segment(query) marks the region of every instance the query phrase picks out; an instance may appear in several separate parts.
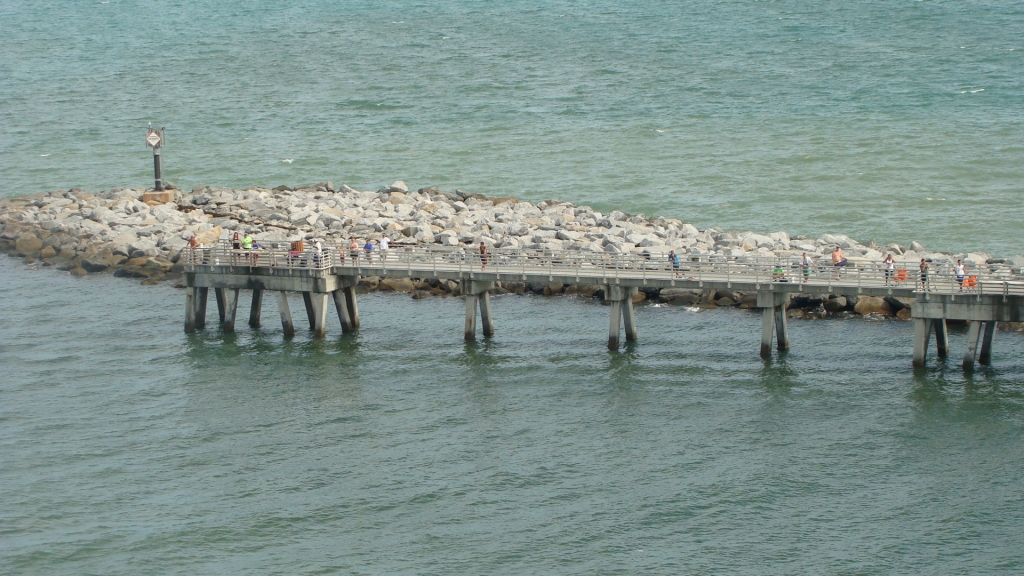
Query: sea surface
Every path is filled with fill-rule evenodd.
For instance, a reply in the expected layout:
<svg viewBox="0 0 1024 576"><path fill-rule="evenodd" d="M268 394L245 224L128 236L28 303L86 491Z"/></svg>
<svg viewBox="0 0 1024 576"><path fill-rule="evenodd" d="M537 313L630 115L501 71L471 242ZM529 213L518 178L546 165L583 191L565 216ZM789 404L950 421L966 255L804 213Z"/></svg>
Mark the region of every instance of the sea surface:
<svg viewBox="0 0 1024 576"><path fill-rule="evenodd" d="M799 234L846 233L863 242L922 242L929 249L957 252L983 250L1002 257L1024 252L1024 3L997 1L821 1L507 0L258 2L241 0L125 0L61 2L0 0L0 195L79 187L152 186L152 161L143 140L147 123L166 127L165 176L181 187L333 183L374 190L401 178L414 188L430 185L530 200L557 198L597 208L675 217L705 227Z"/></svg>
<svg viewBox="0 0 1024 576"><path fill-rule="evenodd" d="M640 341L611 353L606 348L608 308L588 299L508 295L493 299L497 335L471 344L462 340L464 300L377 294L360 296L361 330L344 336L335 317L321 342L303 328L291 341L282 337L274 299L265 299L264 325L227 335L211 328L190 337L182 332L184 291L105 276L78 278L0 257L0 573L9 574L816 574L1021 574L1024 563L1024 341L1019 333L997 334L994 363L966 377L959 364L965 347L964 329L953 327L951 358L915 372L910 365L912 323L896 321L828 320L791 322L791 352L761 361L759 314L731 309L703 312L672 306L639 306Z"/></svg>
<svg viewBox="0 0 1024 576"><path fill-rule="evenodd" d="M951 326L951 357L911 370L911 323L879 320L791 321L791 352L759 359L760 318L752 312L643 305L636 310L641 340L610 353L606 347L608 308L584 299L507 296L494 298L497 335L468 344L462 340L464 301L377 294L360 296L361 330L344 337L334 317L322 342L305 330L285 340L272 297L265 300L264 326L226 335L212 327L193 336L183 334L184 294L169 283L150 287L104 275L79 278L0 255L0 574L1019 574L1024 572L1024 336L999 332L992 365L964 374L965 328ZM166 126L165 175L181 187L305 184L328 180L370 190L395 180L537 201L550 198L740 230L849 234L860 240L923 242L928 249L1024 254L1024 4L1009 2L503 1L337 2L0 0L0 195L152 184L151 157L143 142L146 125Z"/></svg>

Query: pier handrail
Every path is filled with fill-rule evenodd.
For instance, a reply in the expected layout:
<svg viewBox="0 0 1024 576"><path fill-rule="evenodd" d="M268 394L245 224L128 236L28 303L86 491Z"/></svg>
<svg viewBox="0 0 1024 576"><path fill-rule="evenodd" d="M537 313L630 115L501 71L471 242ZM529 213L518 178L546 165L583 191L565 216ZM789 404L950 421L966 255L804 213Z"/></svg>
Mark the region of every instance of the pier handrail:
<svg viewBox="0 0 1024 576"><path fill-rule="evenodd" d="M719 280L760 284L777 283L809 283L809 288L835 290L887 287L911 289L916 292L956 294L1024 294L1024 272L1003 264L989 264L968 268L968 275L975 277L974 286L964 286L953 272L952 263L933 263L923 282L918 267L919 261L897 260L895 270L886 270L881 263L852 258L847 267L835 267L823 256L805 274L798 258L706 255L681 255L677 273L665 253L643 252L616 253L564 250L494 249L487 254L486 267L480 253L474 247L401 246L385 251L364 252L361 247L354 259L345 244L329 241L323 242L321 253L307 243L302 251L293 251L287 241L266 242L252 249L234 249L229 241L220 241L211 246L183 250L182 257L187 268L229 266L325 271L333 269L400 271L413 277L432 275L439 271L467 273L487 272L524 279L528 276L571 277L580 282L586 279L596 284L624 280L638 281L683 279L694 281ZM898 281L895 271L905 270Z"/></svg>

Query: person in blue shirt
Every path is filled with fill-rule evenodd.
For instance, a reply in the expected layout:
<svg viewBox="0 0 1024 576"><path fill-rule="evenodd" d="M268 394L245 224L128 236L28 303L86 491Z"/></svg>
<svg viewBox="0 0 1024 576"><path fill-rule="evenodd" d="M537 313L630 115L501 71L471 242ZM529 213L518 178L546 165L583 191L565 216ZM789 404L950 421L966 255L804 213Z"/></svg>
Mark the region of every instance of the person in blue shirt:
<svg viewBox="0 0 1024 576"><path fill-rule="evenodd" d="M668 259L671 263L676 277L680 277L680 273L679 269L680 263L678 255L676 254L674 250L671 250L668 256Z"/></svg>
<svg viewBox="0 0 1024 576"><path fill-rule="evenodd" d="M363 248L365 252L368 264L372 263L372 253L374 249L374 246L371 239L367 238L366 242Z"/></svg>

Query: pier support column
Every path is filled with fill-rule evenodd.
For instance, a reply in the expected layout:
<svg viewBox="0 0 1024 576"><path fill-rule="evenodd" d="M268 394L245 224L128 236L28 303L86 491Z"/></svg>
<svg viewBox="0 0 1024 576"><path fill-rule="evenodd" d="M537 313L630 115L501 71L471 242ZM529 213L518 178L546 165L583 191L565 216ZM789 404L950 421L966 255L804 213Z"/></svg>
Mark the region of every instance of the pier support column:
<svg viewBox="0 0 1024 576"><path fill-rule="evenodd" d="M494 335L494 328L489 295L488 291L494 289L495 285L494 281L482 281L462 280L460 284L460 291L466 296L466 314L464 336L466 340L474 340L476 331L476 312L479 307L484 337L490 337Z"/></svg>
<svg viewBox="0 0 1024 576"><path fill-rule="evenodd" d="M984 329L982 333L982 342L978 360L981 365L989 365L991 362L992 349L997 323L994 321L990 321L985 323Z"/></svg>
<svg viewBox="0 0 1024 576"><path fill-rule="evenodd" d="M313 337L319 339L325 338L326 334L326 323L328 303L328 293L309 293L314 313Z"/></svg>
<svg viewBox="0 0 1024 576"><path fill-rule="evenodd" d="M971 321L969 326L967 338L967 348L962 365L964 370L973 371L979 339L984 322L976 321Z"/></svg>
<svg viewBox="0 0 1024 576"><path fill-rule="evenodd" d="M294 337L295 331L287 297L287 292L283 291L277 291L278 303L283 330L285 337Z"/></svg>
<svg viewBox="0 0 1024 576"><path fill-rule="evenodd" d="M360 326L356 292L356 285L344 287L345 293L345 297L351 322L352 328L357 330Z"/></svg>
<svg viewBox="0 0 1024 576"><path fill-rule="evenodd" d="M302 294L310 330L313 330L315 326L315 312L312 297L312 293L307 291L303 291Z"/></svg>
<svg viewBox="0 0 1024 576"><path fill-rule="evenodd" d="M634 306L631 297L623 300L622 303L622 317L626 341L637 341L638 339L637 327L635 319Z"/></svg>
<svg viewBox="0 0 1024 576"><path fill-rule="evenodd" d="M240 289L221 289L224 304L223 309L223 315L222 330L227 333L234 332L238 298Z"/></svg>
<svg viewBox="0 0 1024 576"><path fill-rule="evenodd" d="M494 327L489 292L483 291L478 297L483 335L486 338L494 336Z"/></svg>
<svg viewBox="0 0 1024 576"><path fill-rule="evenodd" d="M256 328L260 326L263 295L263 291L262 288L254 288L252 292L252 300L250 309L249 326Z"/></svg>
<svg viewBox="0 0 1024 576"><path fill-rule="evenodd" d="M473 294L466 294L464 335L464 339L468 341L475 340L475 330L476 326L475 315L477 307L477 295Z"/></svg>
<svg viewBox="0 0 1024 576"><path fill-rule="evenodd" d="M185 292L185 311L186 313L185 318L184 331L187 333L193 333L196 329L196 288L192 287L186 287Z"/></svg>
<svg viewBox="0 0 1024 576"><path fill-rule="evenodd" d="M779 351L789 351L787 313L785 304L774 307L774 321L776 333L777 345Z"/></svg>
<svg viewBox="0 0 1024 576"><path fill-rule="evenodd" d="M774 321L775 317L773 308L762 308L762 328L760 352L760 356L764 358L770 357L774 328Z"/></svg>
<svg viewBox="0 0 1024 576"><path fill-rule="evenodd" d="M631 298L637 294L638 288L634 286L604 285L603 287L605 298L610 304L609 333L608 343L609 349L614 350L618 349L620 342L620 329L624 324L627 341L635 341L637 337L637 332L634 312Z"/></svg>
<svg viewBox="0 0 1024 576"><path fill-rule="evenodd" d="M917 368L921 368L925 367L927 351L931 332L934 326L933 319L915 318L914 323L915 328L914 332L913 355L913 366Z"/></svg>
<svg viewBox="0 0 1024 576"><path fill-rule="evenodd" d="M949 340L946 319L938 318L932 320L933 324L932 329L935 335L936 341L937 357L942 358L947 358L949 351Z"/></svg>
<svg viewBox="0 0 1024 576"><path fill-rule="evenodd" d="M620 336L620 329L622 313L621 312L621 300L610 300L610 307L608 346L612 350L617 350L619 346Z"/></svg>
<svg viewBox="0 0 1024 576"><path fill-rule="evenodd" d="M196 302L196 316L195 323L196 329L201 329L205 328L206 322L206 316L209 287L198 287L195 294Z"/></svg>
<svg viewBox="0 0 1024 576"><path fill-rule="evenodd" d="M332 293L336 311L340 321L343 333L347 333L353 331L353 327L348 307L345 296L344 289L338 289Z"/></svg>
<svg viewBox="0 0 1024 576"><path fill-rule="evenodd" d="M225 320L225 298L224 294L225 290L224 288L214 288L216 302L217 302L219 321L222 325Z"/></svg>
<svg viewBox="0 0 1024 576"><path fill-rule="evenodd" d="M762 310L762 327L760 356L764 358L770 357L773 339L777 340L777 347L780 352L789 350L788 328L786 310L790 297L790 293L784 293L767 291L757 293L757 304Z"/></svg>

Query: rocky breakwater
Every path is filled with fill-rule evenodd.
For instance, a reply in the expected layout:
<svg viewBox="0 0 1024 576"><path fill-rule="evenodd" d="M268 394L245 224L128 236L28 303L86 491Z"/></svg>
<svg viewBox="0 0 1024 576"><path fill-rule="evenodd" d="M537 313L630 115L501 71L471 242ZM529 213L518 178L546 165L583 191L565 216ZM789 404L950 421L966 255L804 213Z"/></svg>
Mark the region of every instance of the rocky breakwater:
<svg viewBox="0 0 1024 576"><path fill-rule="evenodd" d="M815 259L827 258L833 247L840 246L853 264L879 263L887 252L906 262L928 257L937 268L962 258L970 269L1000 262L983 253L948 254L928 251L914 241L910 246L863 244L839 234L812 238L780 232L765 234L708 228L702 230L679 219L614 211L604 214L590 207L550 199L534 204L510 197L490 198L458 190L450 193L431 186L412 191L401 180L373 191L360 191L328 182L310 186L234 189L196 186L191 192L175 191L173 203L143 202L143 189L114 189L93 193L78 189L0 200L0 249L25 260L80 275L108 272L153 283L172 278L180 271L179 256L192 233L205 245L239 232L251 234L259 242L311 239L379 238L385 232L398 244L457 246L484 243L492 249L570 250L616 254L645 251L653 259L663 259L673 249L682 257L715 257L741 260L752 257L797 259L805 252ZM807 295L793 300L791 316L811 318L848 315L909 315L908 302L890 299L829 295ZM709 308L722 307L754 308L754 295L721 290L697 292L668 289L641 291L636 300ZM415 298L456 293L456 283L412 279L405 281L365 278L362 288L412 292ZM533 285L510 283L500 285L498 291L602 297L597 286ZM1009 260L1013 266L1024 266L1024 256Z"/></svg>

